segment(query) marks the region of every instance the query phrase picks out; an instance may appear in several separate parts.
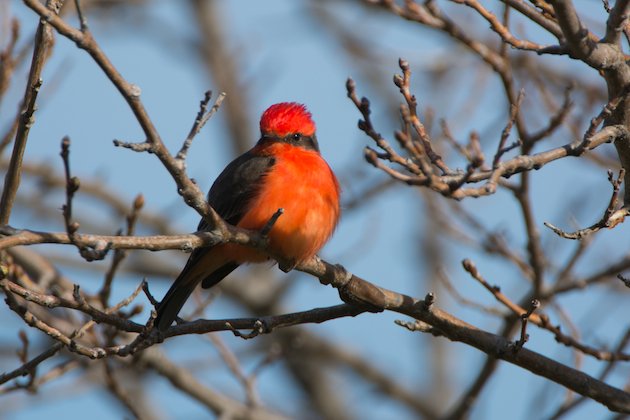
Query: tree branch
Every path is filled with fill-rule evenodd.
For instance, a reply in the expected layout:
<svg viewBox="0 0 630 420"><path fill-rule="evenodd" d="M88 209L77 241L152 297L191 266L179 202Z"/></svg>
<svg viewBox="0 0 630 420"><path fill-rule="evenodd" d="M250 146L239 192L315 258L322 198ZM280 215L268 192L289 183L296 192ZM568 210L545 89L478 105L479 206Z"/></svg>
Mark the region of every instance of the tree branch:
<svg viewBox="0 0 630 420"><path fill-rule="evenodd" d="M371 306L401 313L430 325L448 339L470 345L490 355L521 367L537 375L542 376L603 404L613 411L630 413L630 394L606 384L584 373L555 361L525 348L513 352L514 343L505 338L479 329L433 306L429 306L423 301L376 286L348 272L341 266L334 266L319 259L314 258L296 268L318 277L322 283L331 285L346 294L350 295L357 301L363 302Z"/></svg>
<svg viewBox="0 0 630 420"><path fill-rule="evenodd" d="M35 35L33 57L23 101L23 108L17 129L13 150L9 167L5 176L3 192L0 198L0 224L8 224L15 197L20 183L22 161L30 129L34 123L33 115L35 111L37 96L42 83L41 74L45 63L50 55L53 44L53 31L43 18L39 24ZM46 6L38 3L39 7L48 14L56 17L63 3L63 0L48 0Z"/></svg>

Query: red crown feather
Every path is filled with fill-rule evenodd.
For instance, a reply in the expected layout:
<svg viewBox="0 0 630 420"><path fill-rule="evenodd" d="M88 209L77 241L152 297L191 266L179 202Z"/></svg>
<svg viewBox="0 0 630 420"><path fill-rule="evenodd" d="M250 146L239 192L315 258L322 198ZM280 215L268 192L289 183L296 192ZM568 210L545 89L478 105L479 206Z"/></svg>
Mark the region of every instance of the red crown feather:
<svg viewBox="0 0 630 420"><path fill-rule="evenodd" d="M310 113L304 105L291 102L284 102L270 106L263 114L260 121L260 127L262 135L273 135L281 137L294 133L299 133L309 137L314 134L316 128Z"/></svg>

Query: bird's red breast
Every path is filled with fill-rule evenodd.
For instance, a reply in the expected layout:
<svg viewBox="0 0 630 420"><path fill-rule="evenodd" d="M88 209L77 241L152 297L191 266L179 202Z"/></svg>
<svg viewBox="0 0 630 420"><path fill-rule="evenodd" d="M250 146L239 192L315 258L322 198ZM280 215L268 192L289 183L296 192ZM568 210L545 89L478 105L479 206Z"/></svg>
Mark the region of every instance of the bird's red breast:
<svg viewBox="0 0 630 420"><path fill-rule="evenodd" d="M279 208L283 208L284 212L276 222L269 235L271 251L284 257L299 262L305 261L316 254L332 235L340 215L339 197L340 191L338 181L328 165L317 151L305 149L285 143L274 142L269 144L256 146L251 152L255 154L274 156L275 164L265 176L258 193L252 200L248 210L238 224L239 227L256 230L261 229ZM244 250L239 255L240 262L265 260L265 256L251 249Z"/></svg>

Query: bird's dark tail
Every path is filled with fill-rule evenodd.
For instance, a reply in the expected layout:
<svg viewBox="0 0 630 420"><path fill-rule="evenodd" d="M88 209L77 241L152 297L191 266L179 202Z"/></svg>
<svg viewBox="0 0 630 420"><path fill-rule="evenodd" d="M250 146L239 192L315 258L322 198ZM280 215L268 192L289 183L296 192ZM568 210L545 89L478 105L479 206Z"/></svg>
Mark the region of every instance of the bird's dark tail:
<svg viewBox="0 0 630 420"><path fill-rule="evenodd" d="M210 275L203 279L202 284L202 288L206 289L210 288L215 285L237 268L238 268L239 264L233 262L226 264L221 267L215 271Z"/></svg>
<svg viewBox="0 0 630 420"><path fill-rule="evenodd" d="M175 281L157 307L157 316L153 324L161 331L168 329L176 318L185 303L197 285L199 281L181 281L181 274Z"/></svg>
<svg viewBox="0 0 630 420"><path fill-rule="evenodd" d="M157 315L154 324L161 332L169 328L192 293L197 285L201 282L204 288L208 288L216 284L237 268L239 264L231 262L213 271L210 275L206 276L193 268L194 264L188 264L180 274L157 307Z"/></svg>

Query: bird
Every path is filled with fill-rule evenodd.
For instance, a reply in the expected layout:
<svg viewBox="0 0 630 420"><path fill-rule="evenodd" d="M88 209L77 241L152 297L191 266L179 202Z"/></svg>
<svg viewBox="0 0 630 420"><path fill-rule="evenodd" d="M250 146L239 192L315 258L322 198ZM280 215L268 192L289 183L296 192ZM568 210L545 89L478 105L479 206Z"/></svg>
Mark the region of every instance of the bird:
<svg viewBox="0 0 630 420"><path fill-rule="evenodd" d="M341 214L340 200L341 188L333 171L321 155L316 134L316 126L306 106L295 102L283 102L272 105L264 111L260 119L260 137L255 146L229 163L216 179L208 192L207 201L227 223L244 229L262 230L278 210L282 211L268 233L268 251L295 265L308 260L316 255L333 234ZM194 289L200 284L205 289L214 286L242 264L268 261L270 256L264 251L232 243L226 243L208 247L194 249L181 272L158 305L154 325L162 332L170 327ZM202 219L198 227L199 231L208 230L208 224Z"/></svg>

